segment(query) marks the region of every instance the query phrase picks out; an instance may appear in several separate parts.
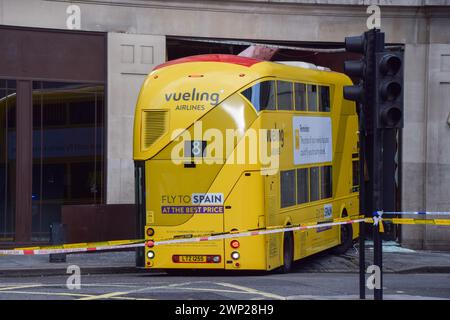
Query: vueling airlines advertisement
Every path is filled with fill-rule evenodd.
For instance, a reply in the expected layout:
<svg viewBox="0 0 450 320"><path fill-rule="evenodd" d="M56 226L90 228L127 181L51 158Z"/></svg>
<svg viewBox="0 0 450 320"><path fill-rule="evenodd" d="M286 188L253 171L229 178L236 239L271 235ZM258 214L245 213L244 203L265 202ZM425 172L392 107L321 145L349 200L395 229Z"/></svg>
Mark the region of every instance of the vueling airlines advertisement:
<svg viewBox="0 0 450 320"><path fill-rule="evenodd" d="M205 111L208 106L213 106L217 105L220 99L220 93L224 93L223 89L218 92L203 92L194 87L192 90L188 91L180 92L182 91L175 92L165 93L165 98L166 102L171 104L175 104L174 110L179 111L189 111L193 110L200 111Z"/></svg>

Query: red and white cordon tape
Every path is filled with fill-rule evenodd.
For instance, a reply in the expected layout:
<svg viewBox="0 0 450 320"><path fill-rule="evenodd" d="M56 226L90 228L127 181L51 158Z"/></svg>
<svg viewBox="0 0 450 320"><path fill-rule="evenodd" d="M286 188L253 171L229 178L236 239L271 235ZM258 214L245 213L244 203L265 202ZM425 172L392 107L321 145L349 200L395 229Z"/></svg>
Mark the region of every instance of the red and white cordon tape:
<svg viewBox="0 0 450 320"><path fill-rule="evenodd" d="M0 251L0 255L40 255L53 254L64 253L81 253L102 251L109 250L115 250L133 248L140 247L146 244L141 242L139 243L127 244L90 246L86 247L78 248L74 247L70 248L56 248L53 246L50 248L45 248L47 247L37 249L29 248L1 249Z"/></svg>
<svg viewBox="0 0 450 320"><path fill-rule="evenodd" d="M252 236L270 234L278 233L311 229L318 228L329 227L339 225L350 224L362 222L366 221L365 218L349 220L337 219L340 220L335 222L308 224L304 224L287 227L279 227L261 230L249 231L244 232L240 233L231 233L197 237L189 238L172 239L166 240L153 241L148 241L146 245L150 247L154 246L170 244L185 243L191 242L212 241L217 240Z"/></svg>
<svg viewBox="0 0 450 320"><path fill-rule="evenodd" d="M80 253L135 248L147 246L150 247L172 244L199 242L253 236L303 230L318 228L329 227L340 225L358 223L366 221L367 219L358 217L357 219L340 218L326 223L303 224L286 227L275 227L251 231L203 236L170 239L153 241L139 240L123 240L84 244L76 244L66 245L59 247L55 246L39 248L20 248L0 250L0 255L40 255L64 253ZM113 244L104 244L106 243L115 243Z"/></svg>

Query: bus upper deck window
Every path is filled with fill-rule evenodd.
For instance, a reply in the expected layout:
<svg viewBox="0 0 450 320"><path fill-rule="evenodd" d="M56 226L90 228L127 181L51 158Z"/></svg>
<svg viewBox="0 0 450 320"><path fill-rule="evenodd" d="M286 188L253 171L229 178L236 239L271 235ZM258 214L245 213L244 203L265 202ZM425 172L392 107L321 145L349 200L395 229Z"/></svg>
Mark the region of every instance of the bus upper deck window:
<svg viewBox="0 0 450 320"><path fill-rule="evenodd" d="M292 110L293 108L293 84L292 82L284 81L277 81L277 100L278 110Z"/></svg>
<svg viewBox="0 0 450 320"><path fill-rule="evenodd" d="M315 85L307 85L308 103L308 111L317 111L317 86Z"/></svg>
<svg viewBox="0 0 450 320"><path fill-rule="evenodd" d="M257 111L266 110L275 110L275 81L269 80L271 81L265 81L258 83L251 87L243 91L242 94L250 101Z"/></svg>
<svg viewBox="0 0 450 320"><path fill-rule="evenodd" d="M306 85L302 83L295 83L295 109L298 111L305 111L307 110L306 105Z"/></svg>
<svg viewBox="0 0 450 320"><path fill-rule="evenodd" d="M319 111L324 112L330 112L330 91L328 86L320 86L319 89Z"/></svg>

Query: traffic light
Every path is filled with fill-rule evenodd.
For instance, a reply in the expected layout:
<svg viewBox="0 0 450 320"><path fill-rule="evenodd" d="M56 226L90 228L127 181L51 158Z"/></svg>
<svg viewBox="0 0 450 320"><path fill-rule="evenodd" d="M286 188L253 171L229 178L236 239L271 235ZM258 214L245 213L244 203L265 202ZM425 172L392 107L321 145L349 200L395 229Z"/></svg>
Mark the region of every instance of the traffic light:
<svg viewBox="0 0 450 320"><path fill-rule="evenodd" d="M385 49L384 42L384 34L377 29L372 29L359 36L345 37L345 47L347 52L361 53L363 57L359 60L349 60L344 62L344 71L348 76L359 79L359 83L351 86L344 86L343 93L345 99L354 101L362 104L367 129L378 128L399 128L403 127L403 54L400 52L392 52Z"/></svg>
<svg viewBox="0 0 450 320"><path fill-rule="evenodd" d="M375 54L376 62L376 99L377 118L376 128L403 128L403 56L402 52L392 52L384 50Z"/></svg>
<svg viewBox="0 0 450 320"><path fill-rule="evenodd" d="M366 72L366 56L365 58L367 44L366 41L366 33L359 36L345 37L345 47L348 52L351 52L363 54L363 58L359 60L349 60L344 62L344 72L349 76L354 77L360 79L359 84L348 86L344 86L343 90L343 94L345 99L363 103L365 98L365 87L364 79Z"/></svg>

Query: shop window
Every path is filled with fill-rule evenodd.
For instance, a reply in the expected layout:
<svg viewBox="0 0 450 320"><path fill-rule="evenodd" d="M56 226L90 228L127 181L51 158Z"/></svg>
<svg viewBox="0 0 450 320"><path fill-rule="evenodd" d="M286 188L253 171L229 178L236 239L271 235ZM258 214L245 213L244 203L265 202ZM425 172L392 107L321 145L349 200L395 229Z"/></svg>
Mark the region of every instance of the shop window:
<svg viewBox="0 0 450 320"><path fill-rule="evenodd" d="M266 81L260 82L245 90L241 93L250 101L257 111L268 110L275 110L275 81L270 80Z"/></svg>
<svg viewBox="0 0 450 320"><path fill-rule="evenodd" d="M295 205L296 201L295 196L296 198L295 191L295 170L289 170L287 171L281 171L280 174L281 197L281 206L282 208L291 206Z"/></svg>
<svg viewBox="0 0 450 320"><path fill-rule="evenodd" d="M293 108L293 84L292 82L282 81L277 81L277 100L278 110L292 110Z"/></svg>
<svg viewBox="0 0 450 320"><path fill-rule="evenodd" d="M104 203L103 177L104 173L103 119L104 111L104 89L102 85L94 85L57 82L45 82L35 81L33 86L33 154L32 201L32 241L47 241L49 236L49 225L54 222L61 222L61 205L92 204Z"/></svg>
<svg viewBox="0 0 450 320"><path fill-rule="evenodd" d="M15 224L14 226L15 204L16 167L16 152L15 148L16 134L16 81L10 80L0 80L0 242L9 242L14 240Z"/></svg>

